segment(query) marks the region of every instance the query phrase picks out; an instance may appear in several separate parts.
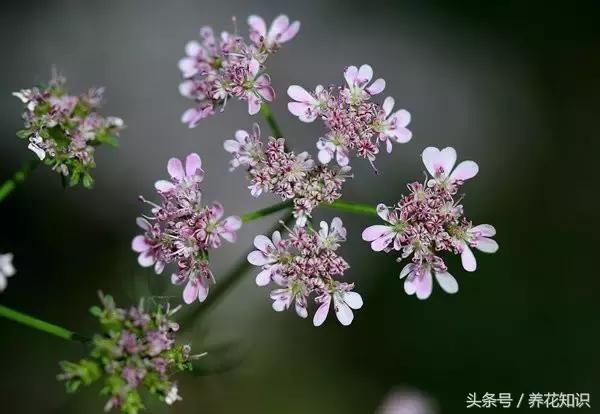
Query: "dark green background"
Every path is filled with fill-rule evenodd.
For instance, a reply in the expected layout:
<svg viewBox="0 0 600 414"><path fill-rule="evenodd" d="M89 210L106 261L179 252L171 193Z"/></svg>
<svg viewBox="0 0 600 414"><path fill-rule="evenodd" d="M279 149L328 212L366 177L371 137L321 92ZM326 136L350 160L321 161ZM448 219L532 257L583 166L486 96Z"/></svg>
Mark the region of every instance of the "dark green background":
<svg viewBox="0 0 600 414"><path fill-rule="evenodd" d="M303 2L263 1L143 1L99 2L59 1L4 3L0 7L0 43L3 57L0 84L0 178L7 177L32 155L13 134L20 126L20 105L9 93L46 79L53 63L67 76L75 93L95 84L107 86L106 113L122 116L128 125L119 150L99 150L96 190L62 190L57 176L43 168L0 206L0 252L13 251L18 272L0 298L1 303L85 333L93 332L92 318L86 313L101 288L125 304L162 291L164 279L138 267L128 245L136 231L134 219L142 208L135 199L140 192L150 197L153 181L165 175L166 159L196 151L203 156L206 173L206 200L221 199L228 214L239 214L273 202L267 198L251 199L241 173L229 174L221 141L251 125L243 104L233 102L227 110L189 131L178 119L188 103L176 93L179 74L176 65L186 43L203 23L230 30L230 16L237 14L241 33L245 33L245 16L256 12L270 20L281 11L302 21L301 33L268 63L278 95L274 110L293 147L313 151L321 126L301 124L285 111L285 88L294 82L307 87L341 81L344 66L369 62L388 83L387 92L413 114L413 140L377 160L381 175L376 177L366 163L356 161L356 179L345 188L345 199L372 203L396 201L409 181L422 178L419 154L426 145L455 146L461 159L476 159L481 173L465 186L465 210L474 222L495 224L500 250L495 256L478 255L479 270L471 275L461 270L457 260L449 263L460 284L460 293L450 297L436 287L430 300L420 302L404 294L393 256L373 253L360 239L361 230L373 219L344 216L350 239L342 251L352 266L346 277L355 282L366 303L349 329L339 326L331 317L320 330L293 315L271 312L267 289L255 287L251 273L188 337L197 352L224 343L233 345L228 352L214 352L205 369L235 368L220 374L180 378L184 401L173 408L174 413L373 413L392 388L417 389L436 401L439 413L463 413L468 392L592 392L592 407L597 407L599 372L597 221L598 208L600 53L599 9L595 2L444 1L325 1ZM68 397L55 379L59 360L82 357L83 348L0 319L0 411L8 413L100 413L104 402L93 389ZM253 236L270 226L272 218L242 228L239 244L211 255L217 280L250 245Z"/></svg>

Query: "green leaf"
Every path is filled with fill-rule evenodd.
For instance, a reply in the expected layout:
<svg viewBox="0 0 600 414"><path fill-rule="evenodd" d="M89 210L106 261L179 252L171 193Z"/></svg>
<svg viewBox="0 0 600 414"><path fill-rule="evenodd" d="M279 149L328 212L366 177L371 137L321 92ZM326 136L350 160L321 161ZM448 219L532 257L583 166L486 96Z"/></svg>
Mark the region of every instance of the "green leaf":
<svg viewBox="0 0 600 414"><path fill-rule="evenodd" d="M94 180L89 174L85 174L83 177L82 183L85 188L88 189L92 189L94 186Z"/></svg>
<svg viewBox="0 0 600 414"><path fill-rule="evenodd" d="M18 131L17 131L16 135L21 139L25 139L30 137L32 135L32 131L28 129L23 129Z"/></svg>
<svg viewBox="0 0 600 414"><path fill-rule="evenodd" d="M115 136L111 134L107 131L103 131L99 133L98 133L95 138L98 143L105 144L114 148L116 148L119 146L119 142L116 136Z"/></svg>

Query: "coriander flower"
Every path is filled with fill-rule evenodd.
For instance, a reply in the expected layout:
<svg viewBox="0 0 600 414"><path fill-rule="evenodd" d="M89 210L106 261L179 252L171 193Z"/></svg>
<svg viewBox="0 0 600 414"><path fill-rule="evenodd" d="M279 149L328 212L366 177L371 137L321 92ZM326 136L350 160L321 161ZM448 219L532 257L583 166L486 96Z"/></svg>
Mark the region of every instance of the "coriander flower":
<svg viewBox="0 0 600 414"><path fill-rule="evenodd" d="M295 216L299 225L305 225L313 210L322 203L331 203L341 197L342 184L350 177L350 167L337 168L316 164L309 154L305 152L299 154L289 151L285 148L285 139L270 137L266 142L261 139L259 126L255 124L252 134L242 130L238 130L235 135L235 140L226 140L224 146L225 150L234 156L230 163L233 169L243 166L247 171L248 177L251 183L249 187L251 194L256 197L268 192L276 194L283 200L293 200Z"/></svg>
<svg viewBox="0 0 600 414"><path fill-rule="evenodd" d="M426 299L431 295L434 277L442 289L448 293L455 293L459 290L457 280L449 273L441 254L447 252L460 256L465 270L473 272L476 268L476 260L471 247L487 253L495 253L498 249L498 243L491 238L496 232L493 226L487 224L475 226L465 216L463 207L455 196L465 180L474 176L478 169L477 164L472 161L464 161L452 170L456 160L456 151L451 147L440 150L429 146L423 153L423 161L427 169L433 176L425 185L415 182L408 185L409 194L403 196L396 205L388 207L383 204L377 206L378 215L388 224L379 224L367 227L362 234L363 240L371 243L371 247L374 251L399 252L398 262L411 258L410 262L405 265L400 273L400 278L405 279L404 286L405 292L410 295L414 294L420 299Z"/></svg>
<svg viewBox="0 0 600 414"><path fill-rule="evenodd" d="M346 231L341 220L336 217L331 223L321 222L319 232L296 225L293 229L288 229L288 237L283 239L279 231L274 232L271 238L261 235L256 236L254 242L256 249L248 255L248 262L262 269L256 277L257 286L265 286L272 282L278 287L271 291L272 306L275 311L279 312L289 309L293 303L296 313L303 318L308 317L308 300L312 296L318 308L313 317L313 324L318 327L325 321L332 301L337 318L344 325L349 325L353 319L352 309L359 309L362 305L362 297L353 290L354 284L338 281L350 266L336 251L341 243L346 240Z"/></svg>
<svg viewBox="0 0 600 414"><path fill-rule="evenodd" d="M162 201L158 204L142 199L146 203L151 206L151 214L137 218L137 224L145 232L132 240L132 249L139 254L138 263L144 267L154 266L155 273L160 274L166 265L172 263L177 266L170 279L173 284L184 285L183 298L188 305L196 300L204 301L208 295L209 287L215 280L209 267L208 256L209 249L219 248L224 240L231 243L236 242L236 231L241 228L241 219L235 215L224 218L224 208L218 201L206 206L202 202L202 193L200 185L204 177L201 160L198 154L192 153L186 157L185 166L179 159L171 158L167 164L170 180L160 180L155 183L156 192Z"/></svg>
<svg viewBox="0 0 600 414"><path fill-rule="evenodd" d="M100 331L93 337L89 356L77 362L62 361L60 365L63 371L57 378L64 381L68 392L75 392L83 385L89 385L104 378L102 394L110 396L104 410L119 409L122 413L135 414L145 408L141 395L150 394L169 405L181 399L172 376L180 372L192 370L192 361L205 355L192 355L190 345L177 345L176 336L180 326L171 319L179 308L172 309L168 306L157 306L149 311L141 300L138 306L125 309L117 307L112 297L100 294L102 307L94 306L90 311L100 322Z"/></svg>
<svg viewBox="0 0 600 414"><path fill-rule="evenodd" d="M275 97L270 78L265 72L265 60L278 49L280 45L292 39L299 29L299 22L290 23L286 16L282 15L276 18L268 32L264 20L257 16L249 16L249 41L234 33L222 32L220 37L216 37L211 27L203 27L200 31L200 41L190 41L185 47L186 56L179 61L178 65L184 80L179 86L179 91L182 96L195 101L195 105L184 112L181 120L191 128L196 127L202 119L214 114L217 109L224 109L229 99L234 97L247 102L249 115L257 114L264 101L272 101Z"/></svg>
<svg viewBox="0 0 600 414"><path fill-rule="evenodd" d="M18 131L17 136L28 141L28 148L45 164L68 179L68 183L73 186L81 183L85 188L92 188L94 181L90 172L96 167L94 155L96 148L103 144L116 147L119 134L124 127L123 121L116 117L103 117L97 112L102 102L104 88L92 89L86 93L76 96L69 94L65 86L65 78L55 75L46 85L22 90L12 94L24 104L23 118L25 122L24 129Z"/></svg>
<svg viewBox="0 0 600 414"><path fill-rule="evenodd" d="M5 291L7 284L7 278L12 277L16 272L16 271L13 265L13 253L7 253L5 254L0 254L0 292Z"/></svg>
<svg viewBox="0 0 600 414"><path fill-rule="evenodd" d="M370 83L374 73L371 66L365 64L360 67L350 66L344 72L346 86L331 86L324 89L320 84L312 93L297 85L291 85L288 89L288 96L294 100L288 103L288 110L303 122L312 122L319 117L325 125L327 131L317 140L318 157L321 164L329 164L334 158L338 165L343 167L349 165L351 156L366 158L372 165L379 153L379 145L385 143L386 152L391 153L393 143L407 143L412 137L412 133L407 127L411 119L410 113L402 109L393 112L394 99L388 96L381 105L370 99L384 90L385 82L382 78Z"/></svg>

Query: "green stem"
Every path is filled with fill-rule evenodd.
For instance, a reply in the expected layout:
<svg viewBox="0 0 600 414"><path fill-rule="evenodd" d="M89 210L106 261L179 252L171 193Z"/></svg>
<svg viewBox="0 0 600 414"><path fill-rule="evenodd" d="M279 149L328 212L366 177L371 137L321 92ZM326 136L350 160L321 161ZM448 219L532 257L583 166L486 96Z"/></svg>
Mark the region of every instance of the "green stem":
<svg viewBox="0 0 600 414"><path fill-rule="evenodd" d="M18 323L67 340L78 341L84 343L89 341L88 339L74 332L68 330L64 328L44 321L14 310L4 306L0 305L0 316Z"/></svg>
<svg viewBox="0 0 600 414"><path fill-rule="evenodd" d="M272 133L275 138L279 138L283 137L281 130L270 108L264 101L261 105L260 113L265 119L272 131Z"/></svg>
<svg viewBox="0 0 600 414"><path fill-rule="evenodd" d="M320 205L327 208L334 209L350 213L359 215L376 216L377 214L376 207L369 205L365 204L357 203L341 200L337 200L332 203L328 204L324 203Z"/></svg>
<svg viewBox="0 0 600 414"><path fill-rule="evenodd" d="M0 202L4 200L17 186L19 184L25 181L28 176L39 163L39 161L35 160L30 160L14 173L13 176L0 185Z"/></svg>
<svg viewBox="0 0 600 414"><path fill-rule="evenodd" d="M243 214L241 217L242 223L247 223L279 211L287 209L292 207L293 205L292 201L285 201L262 209L261 209Z"/></svg>

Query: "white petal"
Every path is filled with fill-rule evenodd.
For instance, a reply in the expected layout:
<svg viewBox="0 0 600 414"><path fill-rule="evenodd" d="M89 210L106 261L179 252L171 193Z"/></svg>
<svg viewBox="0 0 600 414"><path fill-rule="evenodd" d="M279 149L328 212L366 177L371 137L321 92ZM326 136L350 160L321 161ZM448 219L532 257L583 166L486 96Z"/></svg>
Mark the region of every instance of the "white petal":
<svg viewBox="0 0 600 414"><path fill-rule="evenodd" d="M478 172L479 168L477 164L473 161L463 161L457 166L451 174L450 177L453 180L457 180L464 181L469 179L475 176Z"/></svg>
<svg viewBox="0 0 600 414"><path fill-rule="evenodd" d="M388 221L389 211L388 207L385 204L381 203L376 206L376 211L380 218L381 218L385 221Z"/></svg>
<svg viewBox="0 0 600 414"><path fill-rule="evenodd" d="M256 276L256 284L259 286L265 286L269 284L271 280L271 269L267 269L262 271Z"/></svg>
<svg viewBox="0 0 600 414"><path fill-rule="evenodd" d="M432 277L431 270L427 269L421 278L417 278L416 281L417 286L416 291L416 295L418 299L422 300L426 299L431 295L433 282Z"/></svg>
<svg viewBox="0 0 600 414"><path fill-rule="evenodd" d="M413 263L408 263L408 264L404 266L400 273L400 279L402 279L412 272Z"/></svg>
<svg viewBox="0 0 600 414"><path fill-rule="evenodd" d="M250 252L247 257L248 262L256 266L262 266L269 263L269 259L265 256L263 252L256 250L251 252Z"/></svg>
<svg viewBox="0 0 600 414"><path fill-rule="evenodd" d="M372 79L373 75L373 70L371 66L367 64L364 64L359 68L358 73L358 79L363 82L367 83Z"/></svg>
<svg viewBox="0 0 600 414"><path fill-rule="evenodd" d="M296 85L292 85L288 87L287 92L289 97L299 102L312 103L316 104L317 100L308 92L300 86Z"/></svg>
<svg viewBox="0 0 600 414"><path fill-rule="evenodd" d="M363 302L362 298L360 294L356 292L345 292L343 295L343 299L345 303L353 309L359 309L363 306Z"/></svg>
<svg viewBox="0 0 600 414"><path fill-rule="evenodd" d="M339 294L335 294L334 299L334 307L337 318L342 325L346 326L350 325L353 320L353 313L349 306L345 302L339 298Z"/></svg>
<svg viewBox="0 0 600 414"><path fill-rule="evenodd" d="M384 79L380 78L376 80L370 85L370 86L366 88L366 91L371 95L376 95L380 93L385 89L386 83Z"/></svg>
<svg viewBox="0 0 600 414"><path fill-rule="evenodd" d="M486 224L482 224L477 226L473 227L469 230L470 233L474 233L476 232L481 234L482 236L487 237L491 237L495 236L496 232L496 230L492 225Z"/></svg>
<svg viewBox="0 0 600 414"><path fill-rule="evenodd" d="M266 253L269 249L273 249L275 247L274 246L271 240L267 237L263 235L257 235L254 240L254 246L259 250Z"/></svg>
<svg viewBox="0 0 600 414"><path fill-rule="evenodd" d="M494 240L486 237L482 237L478 239L477 240L474 247L483 252L488 253L493 253L497 252L499 248L498 243Z"/></svg>
<svg viewBox="0 0 600 414"><path fill-rule="evenodd" d="M394 105L395 102L393 97L387 97L384 101L382 107L387 118L387 116L389 116L393 109Z"/></svg>
<svg viewBox="0 0 600 414"><path fill-rule="evenodd" d="M324 322L328 314L331 300L331 297L327 297L319 307L315 313L313 319L313 325L316 326L321 326Z"/></svg>
<svg viewBox="0 0 600 414"><path fill-rule="evenodd" d="M446 292L450 294L454 294L454 293L458 292L458 284L456 280L450 273L446 272L436 272L435 275L437 281L441 288Z"/></svg>
<svg viewBox="0 0 600 414"><path fill-rule="evenodd" d="M472 251L468 245L466 244L468 243L463 242L463 250L461 254L461 258L462 264L465 270L472 272L476 270L476 266L477 266L475 257Z"/></svg>

